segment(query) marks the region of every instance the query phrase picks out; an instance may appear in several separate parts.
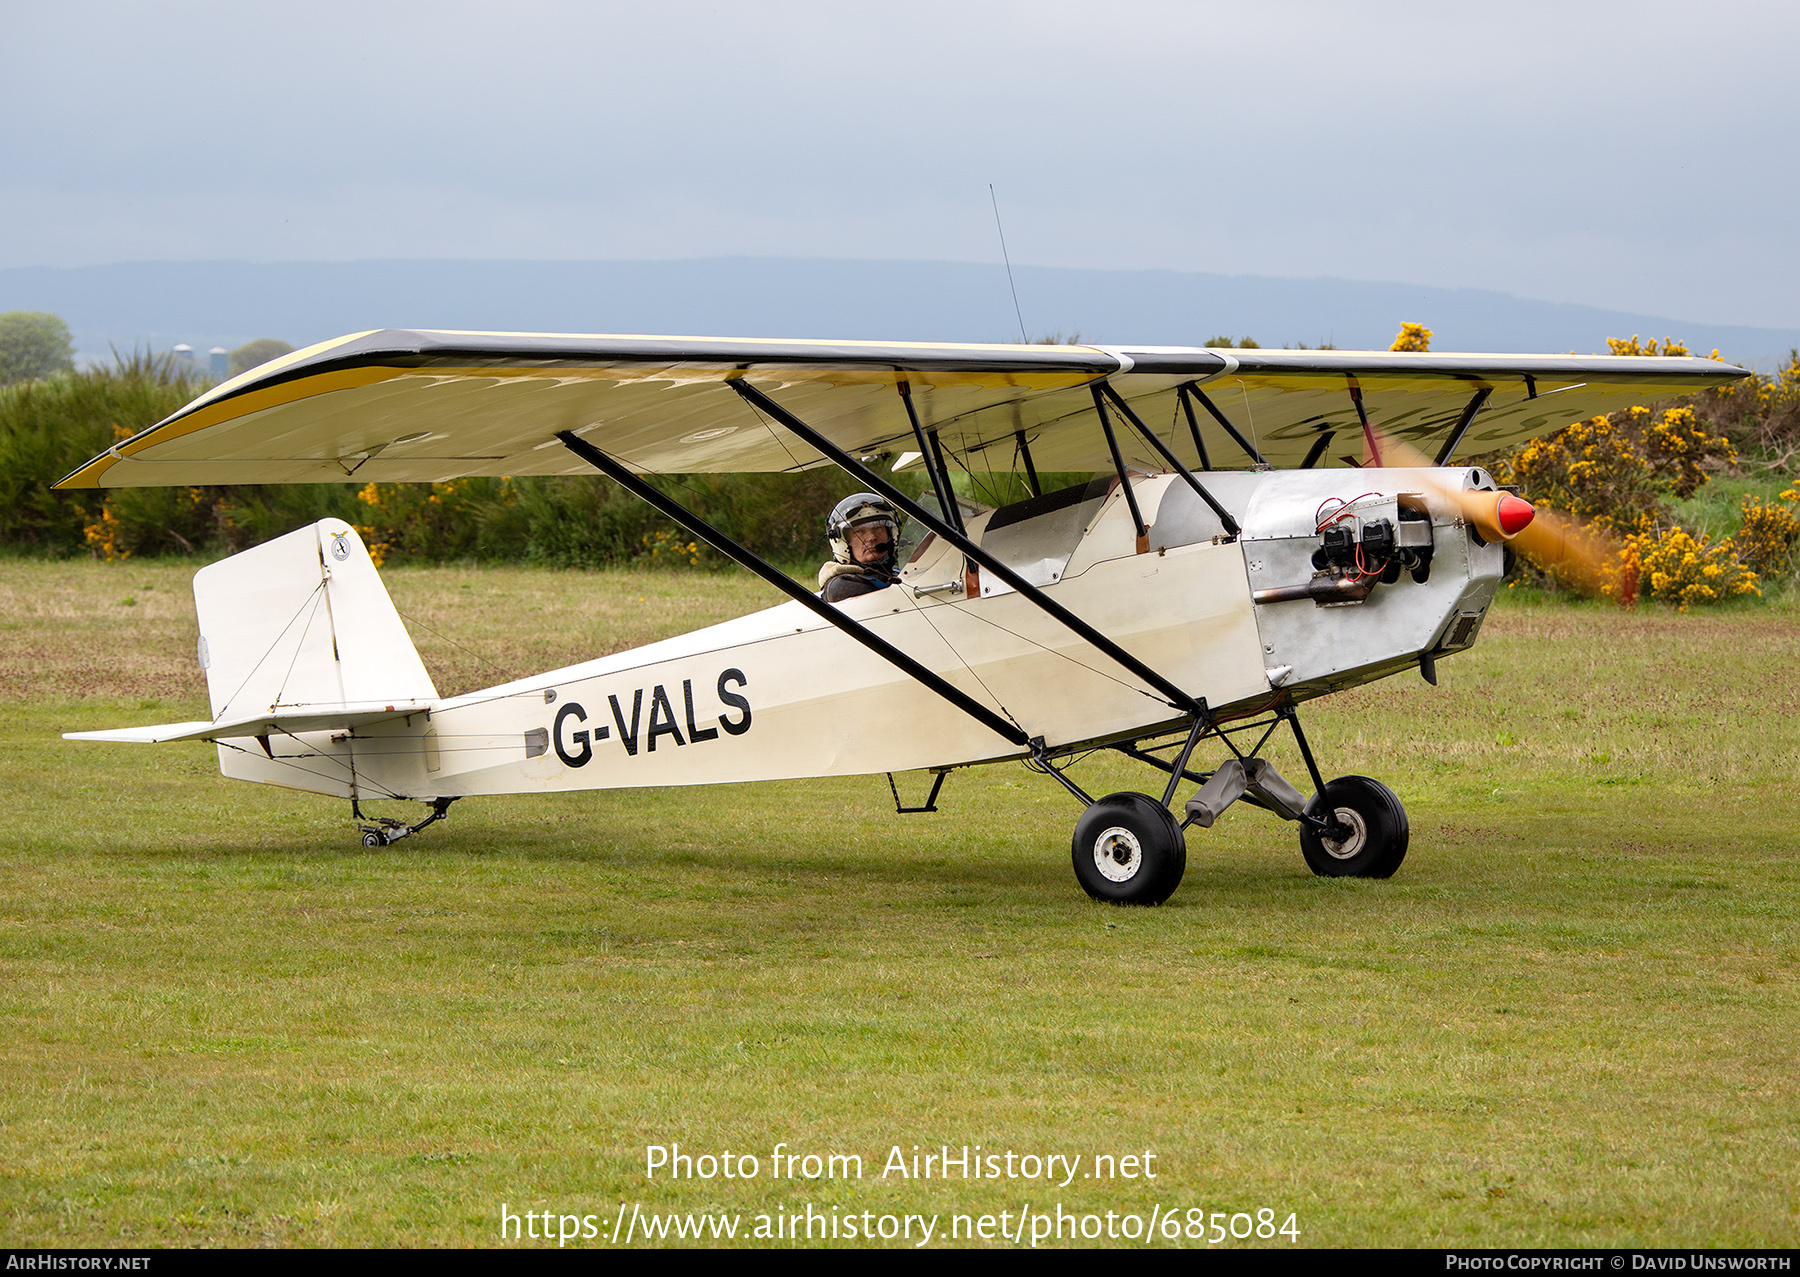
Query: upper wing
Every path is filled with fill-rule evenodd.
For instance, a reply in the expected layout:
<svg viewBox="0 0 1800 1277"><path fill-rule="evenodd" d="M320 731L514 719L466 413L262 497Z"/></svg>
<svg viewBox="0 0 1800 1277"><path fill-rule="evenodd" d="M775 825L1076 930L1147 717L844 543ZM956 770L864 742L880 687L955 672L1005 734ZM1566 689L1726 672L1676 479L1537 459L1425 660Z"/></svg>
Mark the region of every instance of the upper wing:
<svg viewBox="0 0 1800 1277"><path fill-rule="evenodd" d="M1618 407L1728 382L1746 371L1704 359L1235 350L1176 347L957 345L385 330L352 335L292 353L221 385L60 480L58 488L366 481L440 481L455 477L593 473L554 437L570 430L640 471L672 473L797 470L822 459L731 391L727 381L745 377L839 446L863 456L917 449L897 383L908 382L921 419L958 463L972 470L1018 469L1021 434L1038 470L1093 471L1112 466L1088 385L1103 378L1186 460L1197 460L1176 387L1196 385L1239 434L1275 466L1299 466L1326 433L1347 432L1316 452L1316 465L1360 452L1360 429L1349 387L1358 386L1373 423L1434 455L1478 392L1489 391L1457 451L1486 452ZM1213 467L1238 468L1250 457L1204 410L1197 419ZM1153 470L1164 467L1128 429L1119 431L1126 458Z"/></svg>

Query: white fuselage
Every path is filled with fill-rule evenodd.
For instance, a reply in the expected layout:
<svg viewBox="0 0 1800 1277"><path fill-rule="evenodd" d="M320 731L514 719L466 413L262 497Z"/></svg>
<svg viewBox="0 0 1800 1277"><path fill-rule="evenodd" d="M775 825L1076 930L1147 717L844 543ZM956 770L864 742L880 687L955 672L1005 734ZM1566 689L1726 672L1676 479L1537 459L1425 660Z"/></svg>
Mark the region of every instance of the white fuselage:
<svg viewBox="0 0 1800 1277"><path fill-rule="evenodd" d="M349 797L425 797L733 782L944 767L1020 756L1023 752L801 606L790 603L650 645L437 703L427 712L336 732L304 732L276 740L267 752L251 741L222 742L220 765L227 775ZM1117 485L1050 513L991 529L992 512L970 521L969 535L1052 598L1216 711L1252 708L1286 694L1301 699L1403 669L1425 652L1467 646L1500 578L1500 550L1475 544L1450 510L1433 509L1434 564L1430 580L1381 586L1363 603L1321 607L1310 601L1254 604L1253 590L1308 580L1318 502L1370 493L1369 510L1409 490L1406 470L1206 474L1203 479L1244 525L1240 540L1223 540L1177 476L1140 477L1133 486L1151 533L1145 554ZM971 597L964 555L932 536L915 551L898 585L840 603L843 612L1051 748L1139 737L1180 724L1183 713L1011 589L978 579Z"/></svg>

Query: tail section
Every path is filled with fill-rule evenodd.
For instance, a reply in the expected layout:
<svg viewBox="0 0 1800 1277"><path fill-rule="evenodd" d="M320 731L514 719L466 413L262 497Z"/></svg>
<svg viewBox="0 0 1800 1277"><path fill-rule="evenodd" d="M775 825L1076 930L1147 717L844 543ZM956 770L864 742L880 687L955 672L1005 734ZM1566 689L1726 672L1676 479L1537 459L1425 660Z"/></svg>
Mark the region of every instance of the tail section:
<svg viewBox="0 0 1800 1277"><path fill-rule="evenodd" d="M202 569L193 580L200 632L198 656L208 682L211 720L65 735L69 738L132 743L195 740L218 741L221 772L226 776L347 797L428 797L438 760L430 714L438 695L355 529L338 520L327 519ZM368 789L358 767L356 729L379 726L379 733L418 740L405 751L418 771L417 785L403 780Z"/></svg>
<svg viewBox="0 0 1800 1277"><path fill-rule="evenodd" d="M214 721L229 721L270 714L319 713L350 704L436 700L436 691L355 529L339 520L326 519L200 570L193 582L200 631L199 658L206 675Z"/></svg>

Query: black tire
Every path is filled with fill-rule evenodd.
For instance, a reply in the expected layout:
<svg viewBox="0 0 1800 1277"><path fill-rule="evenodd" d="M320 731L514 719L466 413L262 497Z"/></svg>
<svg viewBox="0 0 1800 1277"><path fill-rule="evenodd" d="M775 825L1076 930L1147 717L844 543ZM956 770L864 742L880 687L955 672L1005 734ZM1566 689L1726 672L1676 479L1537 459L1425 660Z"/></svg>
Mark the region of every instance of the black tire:
<svg viewBox="0 0 1800 1277"><path fill-rule="evenodd" d="M386 840L379 831L371 830L365 830L362 835L362 846L369 848L378 848L386 845Z"/></svg>
<svg viewBox="0 0 1800 1277"><path fill-rule="evenodd" d="M1158 802L1142 793L1122 792L1099 799L1083 813L1075 828L1072 844L1072 862L1077 879L1090 898L1116 904L1160 904L1174 892L1185 871L1186 851L1184 834L1174 816Z"/></svg>
<svg viewBox="0 0 1800 1277"><path fill-rule="evenodd" d="M1342 842L1328 842L1309 825L1302 824L1300 838L1303 856L1315 875L1389 878L1401 865L1409 846L1409 824L1404 808L1392 791L1376 780L1354 775L1334 779L1308 804L1307 815L1323 819L1332 812L1353 831Z"/></svg>

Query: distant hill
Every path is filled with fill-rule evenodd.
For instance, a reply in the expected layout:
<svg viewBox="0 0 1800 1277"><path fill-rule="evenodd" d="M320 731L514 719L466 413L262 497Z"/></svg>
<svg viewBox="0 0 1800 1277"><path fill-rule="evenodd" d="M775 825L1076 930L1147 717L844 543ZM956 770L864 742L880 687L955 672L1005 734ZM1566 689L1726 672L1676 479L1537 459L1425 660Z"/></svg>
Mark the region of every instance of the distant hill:
<svg viewBox="0 0 1800 1277"><path fill-rule="evenodd" d="M276 337L302 345L349 332L385 327L1013 342L1020 331L1003 267L968 263L759 258L717 258L668 261L381 260L342 263L150 262L74 268L0 269L0 310L45 310L65 317L84 356L105 357L111 349L235 346L255 337ZM1717 346L1727 358L1768 369L1800 343L1800 331L1712 324L1517 298L1500 292L1332 279L1292 279L1164 271L1087 270L1023 266L1015 268L1020 306L1032 337L1057 332L1103 343L1196 344L1216 335L1251 336L1265 346L1330 342L1341 348L1385 349L1403 321L1420 321L1434 330L1433 348L1442 351L1603 352L1607 336L1678 337L1700 354Z"/></svg>

